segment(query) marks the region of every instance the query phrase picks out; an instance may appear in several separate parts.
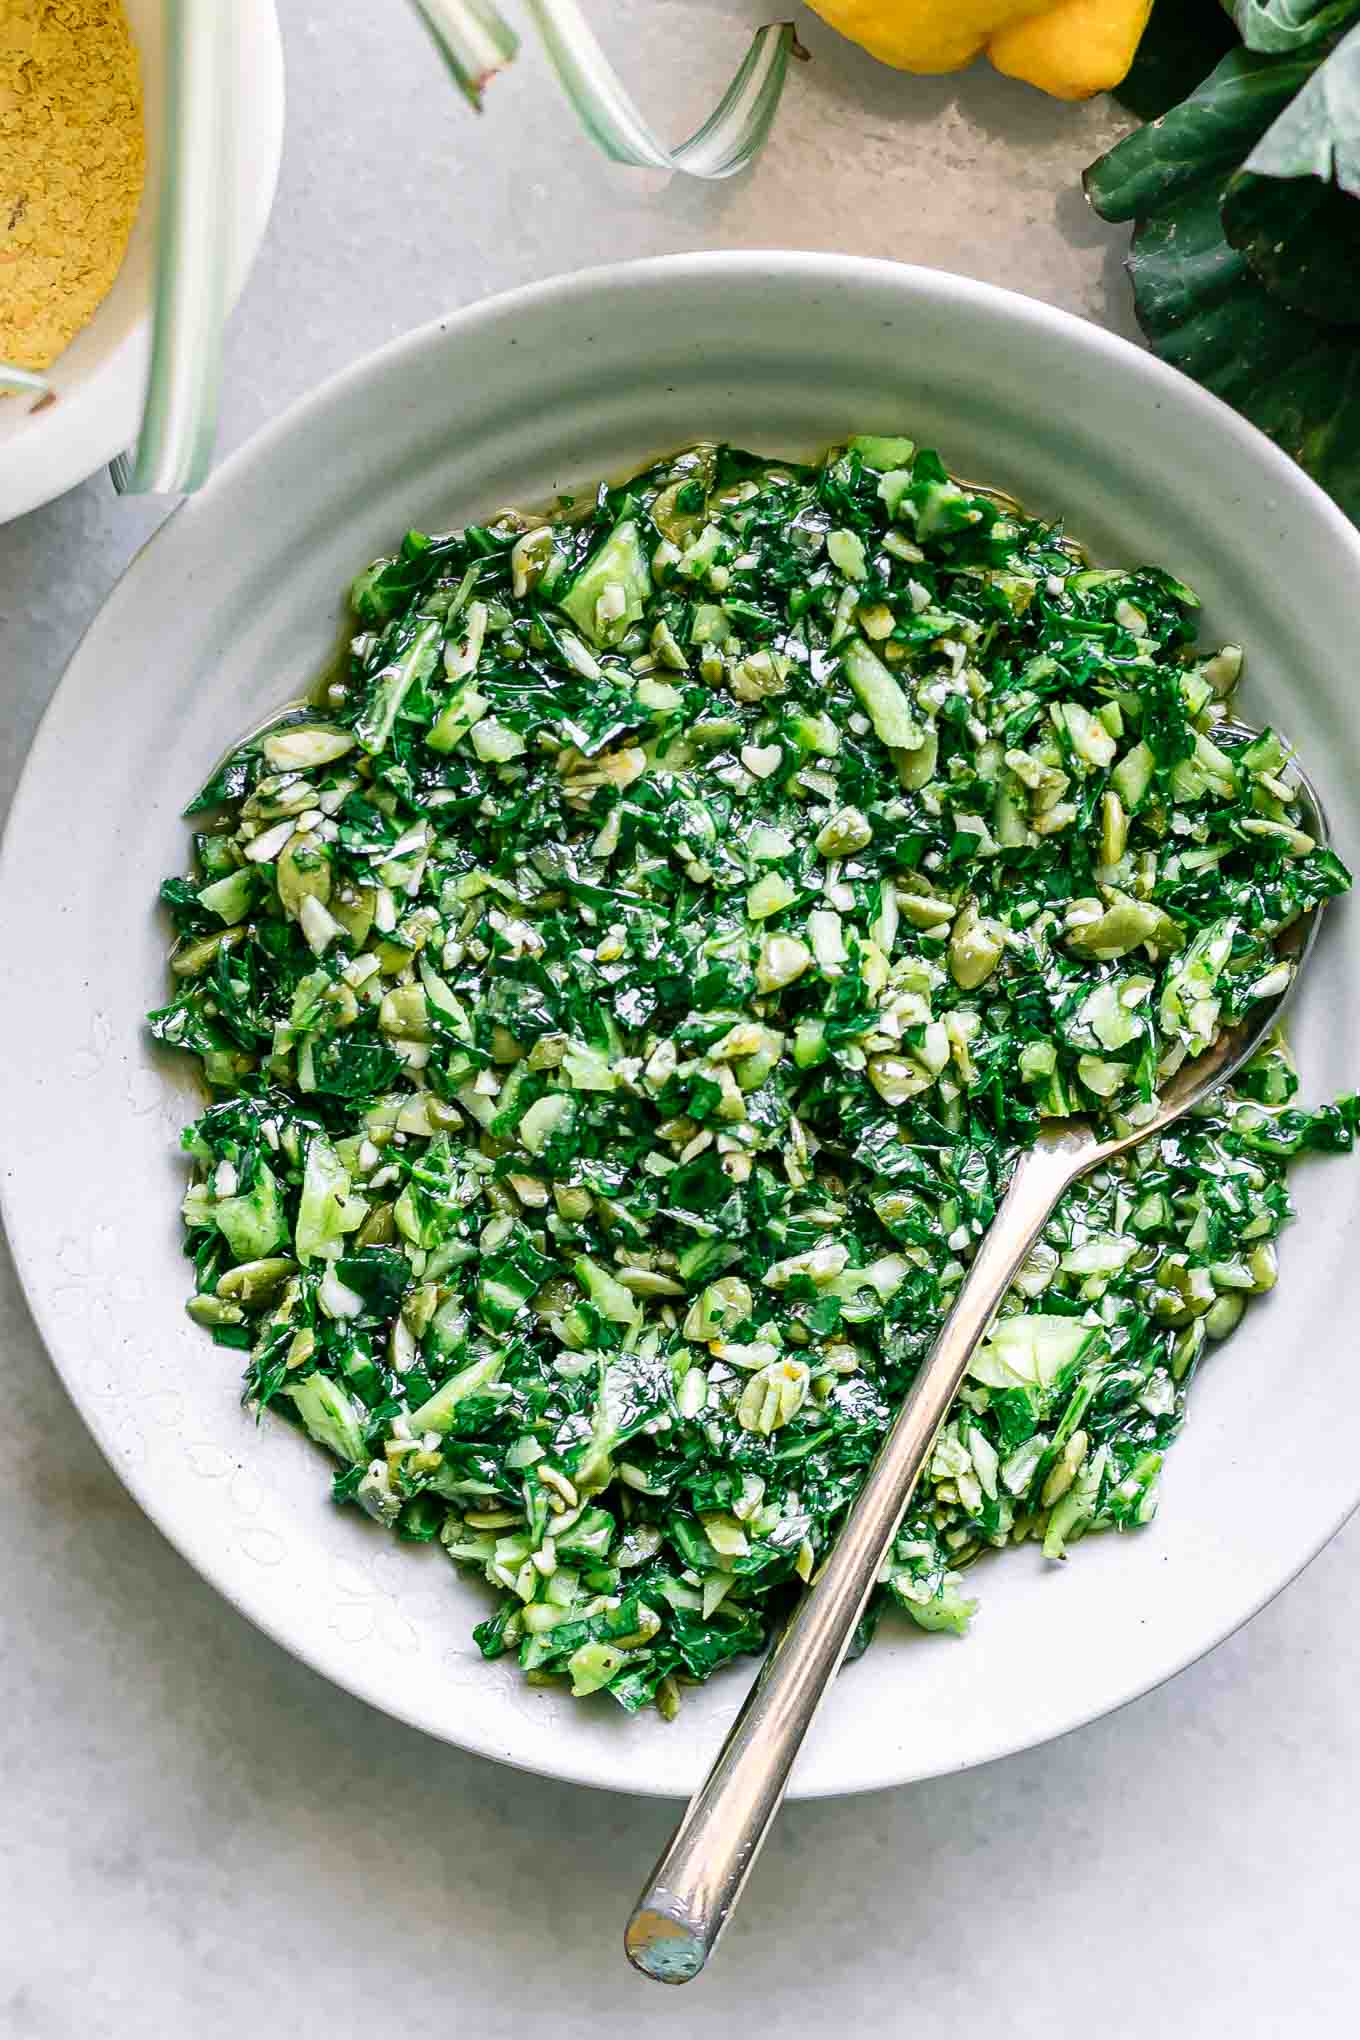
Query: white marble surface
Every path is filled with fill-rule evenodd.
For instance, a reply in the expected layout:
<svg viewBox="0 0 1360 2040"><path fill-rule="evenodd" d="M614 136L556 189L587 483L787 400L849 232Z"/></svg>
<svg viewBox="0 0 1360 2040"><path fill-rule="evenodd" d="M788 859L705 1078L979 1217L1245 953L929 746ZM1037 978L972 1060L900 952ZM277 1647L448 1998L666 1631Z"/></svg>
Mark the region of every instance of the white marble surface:
<svg viewBox="0 0 1360 2040"><path fill-rule="evenodd" d="M665 2030L727 2040L757 2025L797 2036L851 2023L872 2040L923 2022L932 2033L1255 2039L1350 2030L1360 1980L1351 1874L1360 1747L1359 1526L1349 1528L1272 1609L1173 1685L1060 1744L970 1775L869 1799L794 1808L784 1818L716 1968L684 1996L664 1995L627 1971L617 1945L625 1908L668 1827L666 1808L541 1784L432 1744L322 1684L220 1604L140 1517L95 1452L50 1371L6 1263L0 1281L7 1446L0 1498L0 2040L234 2040L242 2032L304 2040L365 2030L499 2040L543 2020L563 2040ZM945 265L1022 288L1128 330L1118 242L1084 212L1076 173L1117 127L1109 107L1059 108L982 70L961 80L898 81L808 23L814 63L794 76L777 140L753 177L712 190L605 166L580 141L533 52L498 88L480 125L458 106L400 0L283 0L292 109L273 232L230 333L222 446L235 445L315 381L403 328L486 292L589 261L711 244L836 247ZM0 534L0 666L9 703L0 736L0 790L7 799L35 724L80 631L159 513L115 500L102 477ZM666 80L676 133L720 82L761 0L600 0L593 12L632 77ZM42 1024L35 960L9 960L11 988L25 980Z"/></svg>

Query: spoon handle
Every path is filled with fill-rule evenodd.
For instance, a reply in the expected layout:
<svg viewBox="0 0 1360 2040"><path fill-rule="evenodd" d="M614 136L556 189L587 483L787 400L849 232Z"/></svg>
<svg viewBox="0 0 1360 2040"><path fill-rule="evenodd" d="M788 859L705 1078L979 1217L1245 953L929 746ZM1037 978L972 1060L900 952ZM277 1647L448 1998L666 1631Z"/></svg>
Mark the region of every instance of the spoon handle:
<svg viewBox="0 0 1360 2040"><path fill-rule="evenodd" d="M906 1510L927 1456L965 1374L971 1355L1062 1192L1081 1167L1071 1144L1036 1147L1023 1155L948 1318L906 1398L820 1573L772 1650L706 1781L696 1793L633 1911L624 1938L628 1958L644 1975L677 1985L701 1971L733 1910L782 1800L792 1766L821 1701L842 1660Z"/></svg>

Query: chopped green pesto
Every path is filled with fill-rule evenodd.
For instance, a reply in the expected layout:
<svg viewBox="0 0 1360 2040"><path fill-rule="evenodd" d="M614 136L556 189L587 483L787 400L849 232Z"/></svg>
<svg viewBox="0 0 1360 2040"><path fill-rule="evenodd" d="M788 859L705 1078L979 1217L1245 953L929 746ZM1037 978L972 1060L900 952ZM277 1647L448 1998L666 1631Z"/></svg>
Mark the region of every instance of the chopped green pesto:
<svg viewBox="0 0 1360 2040"><path fill-rule="evenodd" d="M1197 647L1195 595L1162 569L1093 569L1069 537L899 439L859 438L809 467L701 445L557 513L407 539L353 583L353 645L318 707L292 709L235 751L196 799L195 873L161 889L175 929L172 1000L150 1017L154 1036L198 1057L213 1102L184 1137L194 1172L183 1206L194 1318L243 1355L248 1403L295 1419L335 1458L334 1495L485 1578L495 1599L475 1636L489 1658L513 1651L529 1677L673 1713L681 1686L753 1651L825 1555L895 1408L943 1321L1018 1154L1046 1121L1080 1112L1136 1127L1168 1073L1284 982L1272 937L1350 882L1340 861L1306 834L1282 738L1237 742L1222 728L1242 654ZM1146 1523L1199 1359L1274 1282L1292 1157L1352 1145L1357 1100L1302 1112L1288 1052L1277 1039L1212 1106L1078 1184L1064 1199L970 1368L857 1642L891 1603L927 1630L963 1631L973 1610L962 1569L986 1549L1033 1539L1055 1560L1088 1531Z"/></svg>

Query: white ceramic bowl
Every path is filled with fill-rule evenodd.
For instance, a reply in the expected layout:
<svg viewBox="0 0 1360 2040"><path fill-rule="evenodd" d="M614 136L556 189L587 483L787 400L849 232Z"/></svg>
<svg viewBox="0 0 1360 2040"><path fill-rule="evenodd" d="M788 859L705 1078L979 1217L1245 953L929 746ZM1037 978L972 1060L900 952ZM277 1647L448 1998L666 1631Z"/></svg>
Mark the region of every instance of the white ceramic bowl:
<svg viewBox="0 0 1360 2040"><path fill-rule="evenodd" d="M396 1546L356 1513L332 1508L323 1456L280 1421L256 1426L238 1407L236 1360L187 1322L176 1210L183 1179L175 1135L195 1107L185 1072L152 1056L139 1020L161 996L165 931L153 906L158 879L186 861L180 806L236 735L312 681L334 646L348 578L411 524L437 529L606 474L700 435L726 435L770 452L810 452L853 429L912 432L967 474L1005 485L1118 561L1163 560L1203 592L1207 633L1240 636L1249 650L1248 708L1294 735L1319 778L1342 851L1360 849L1360 740L1352 684L1360 538L1299 471L1226 408L1126 344L1042 305L936 272L816 255L691 256L578 276L501 298L401 340L328 384L225 465L139 556L86 637L40 732L13 813L0 878L5 954L26 964L0 1014L7 1221L32 1306L71 1393L111 1462L164 1532L240 1610L335 1681L433 1734L520 1766L626 1790L683 1794L700 1776L746 1683L736 1671L689 1697L675 1725L526 1688L512 1669L480 1661L468 1632L489 1601L435 1550ZM968 1766L1068 1730L1163 1680L1250 1615L1316 1552L1360 1499L1360 1467L1335 1434L1350 1401L1360 1297L1360 1166L1337 1158L1298 1171L1299 1224L1284 1242L1282 1285L1201 1371L1188 1432L1169 1459L1161 1517L1147 1532L1087 1540L1064 1567L1046 1566L1031 1545L986 1561L971 1576L982 1610L966 1643L910 1634L889 1619L872 1651L838 1682L794 1780L804 1795L861 1789ZM1296 1039L1311 1095L1332 1095L1360 1069L1360 910L1334 908L1297 1008Z"/></svg>
<svg viewBox="0 0 1360 2040"><path fill-rule="evenodd" d="M55 498L133 444L138 436L150 352L156 198L161 157L165 44L164 0L123 0L141 63L148 168L143 199L118 278L92 319L47 374L57 398L37 408L28 396L13 395L0 400L0 524ZM264 234L277 183L283 139L284 81L282 49L274 0L231 0L236 77L232 87L236 110L235 178L231 195L227 268L230 304L239 297Z"/></svg>

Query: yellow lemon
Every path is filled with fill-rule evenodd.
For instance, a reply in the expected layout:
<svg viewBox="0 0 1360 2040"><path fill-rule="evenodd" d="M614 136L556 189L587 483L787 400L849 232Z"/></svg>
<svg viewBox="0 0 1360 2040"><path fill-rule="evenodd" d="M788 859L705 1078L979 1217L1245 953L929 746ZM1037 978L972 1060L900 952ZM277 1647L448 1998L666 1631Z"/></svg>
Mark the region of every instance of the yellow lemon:
<svg viewBox="0 0 1360 2040"><path fill-rule="evenodd" d="M916 73L949 72L965 66L985 47L996 32L1049 9L1054 0L811 0L814 10L834 28L887 64Z"/></svg>
<svg viewBox="0 0 1360 2040"><path fill-rule="evenodd" d="M1057 97L1076 100L1116 86L1128 72L1151 12L1153 0L1061 0L1041 13L1001 29L988 42L987 51L991 61L1000 71L1024 80Z"/></svg>

